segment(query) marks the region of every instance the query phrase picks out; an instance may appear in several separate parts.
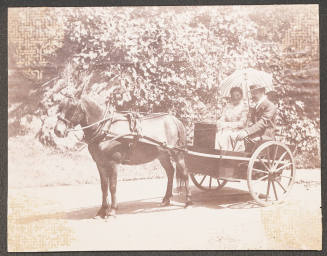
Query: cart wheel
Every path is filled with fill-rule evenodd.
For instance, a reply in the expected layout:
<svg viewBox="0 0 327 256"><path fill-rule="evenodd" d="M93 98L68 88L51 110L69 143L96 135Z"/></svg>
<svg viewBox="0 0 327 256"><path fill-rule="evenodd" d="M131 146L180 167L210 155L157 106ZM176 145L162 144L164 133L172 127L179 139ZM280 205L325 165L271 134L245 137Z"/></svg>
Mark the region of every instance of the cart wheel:
<svg viewBox="0 0 327 256"><path fill-rule="evenodd" d="M218 191L224 187L227 183L227 181L215 178L208 175L203 174L191 173L190 172L190 176L195 186L200 189L206 191L214 191L212 190Z"/></svg>
<svg viewBox="0 0 327 256"><path fill-rule="evenodd" d="M258 147L253 154L249 162L247 176L248 185L250 193L255 201L262 206L267 206L284 202L295 180L295 166L292 154L289 148L280 142L272 141L268 141Z"/></svg>

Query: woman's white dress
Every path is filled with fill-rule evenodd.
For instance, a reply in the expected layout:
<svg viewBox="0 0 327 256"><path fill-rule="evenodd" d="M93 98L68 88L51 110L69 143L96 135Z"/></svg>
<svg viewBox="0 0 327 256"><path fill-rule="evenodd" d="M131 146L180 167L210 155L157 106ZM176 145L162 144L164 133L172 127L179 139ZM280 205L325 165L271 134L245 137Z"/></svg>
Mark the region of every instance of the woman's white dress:
<svg viewBox="0 0 327 256"><path fill-rule="evenodd" d="M248 107L246 103L240 102L237 106L230 103L226 105L224 109L221 117L217 123L217 129L215 145L215 149L234 151L245 151L245 146L243 141L237 141L235 140L237 132L242 129L246 127L247 120L248 114Z"/></svg>

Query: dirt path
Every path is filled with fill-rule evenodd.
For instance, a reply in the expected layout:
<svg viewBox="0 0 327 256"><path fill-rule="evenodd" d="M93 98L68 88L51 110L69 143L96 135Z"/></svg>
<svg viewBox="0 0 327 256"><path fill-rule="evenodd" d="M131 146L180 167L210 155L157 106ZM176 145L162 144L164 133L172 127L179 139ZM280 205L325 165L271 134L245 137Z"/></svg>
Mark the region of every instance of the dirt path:
<svg viewBox="0 0 327 256"><path fill-rule="evenodd" d="M193 194L194 206L189 209L183 209L182 204L183 200L182 196L174 195L173 205L168 207L160 207L159 204L164 193L166 180L162 179L120 182L118 187L119 211L119 217L106 220L98 220L92 219L99 207L101 200L100 186L93 185L64 186L18 189L9 189L8 226L8 251L71 250L155 250L212 249L216 250L255 249L321 249L320 173L315 173L299 175L299 182L295 184L288 202L284 205L262 208L253 203L247 191L246 183L230 183L220 193L214 192L201 192L193 186Z"/></svg>

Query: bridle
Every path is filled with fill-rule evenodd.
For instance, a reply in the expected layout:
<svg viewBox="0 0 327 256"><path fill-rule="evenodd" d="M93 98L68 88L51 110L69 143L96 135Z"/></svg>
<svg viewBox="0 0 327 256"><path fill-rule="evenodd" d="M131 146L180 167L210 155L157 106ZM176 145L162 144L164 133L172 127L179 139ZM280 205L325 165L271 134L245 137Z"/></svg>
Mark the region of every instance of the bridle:
<svg viewBox="0 0 327 256"><path fill-rule="evenodd" d="M76 118L77 113L78 115L78 109L81 108L81 103L76 101L75 98L72 97L72 99L74 102L74 106L76 106L76 107L70 119L71 120L66 119L64 116L60 115L57 116L58 120L60 120L66 124L66 125L70 127L72 126L76 126L76 123L74 121ZM72 129L68 129L68 131L70 130Z"/></svg>
<svg viewBox="0 0 327 256"><path fill-rule="evenodd" d="M74 127L66 129L65 134L66 136L69 132L80 131L81 131L94 126L98 124L98 126L93 133L90 138L87 139L87 143L89 144L91 143L97 138L101 135L101 130L103 127L106 121L110 120L109 127L108 125L109 128L112 122L113 122L115 113L114 112L110 115L108 116L109 112L110 113L109 109L109 105L107 105L102 119L91 124L86 126L83 126L79 128L75 128L77 125L74 121L79 113L79 111L83 111L83 107L81 106L81 102L76 102L75 98L71 98L74 100L74 104L76 107L70 119L72 120L69 120L62 115L58 115L58 120L60 120L65 123L68 127Z"/></svg>
<svg viewBox="0 0 327 256"><path fill-rule="evenodd" d="M67 124L71 124L71 121L67 120L66 118L61 115L58 115L57 118L58 120L63 121L67 126Z"/></svg>

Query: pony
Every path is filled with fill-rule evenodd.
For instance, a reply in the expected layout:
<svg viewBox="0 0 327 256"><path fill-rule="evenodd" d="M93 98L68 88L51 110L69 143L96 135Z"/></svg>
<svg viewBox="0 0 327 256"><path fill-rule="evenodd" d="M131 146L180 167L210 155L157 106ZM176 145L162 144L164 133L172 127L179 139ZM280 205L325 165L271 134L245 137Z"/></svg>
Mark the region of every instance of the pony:
<svg viewBox="0 0 327 256"><path fill-rule="evenodd" d="M167 183L166 192L161 202L161 206L169 206L172 195L173 182L175 170L173 163L176 165L176 177L185 187L185 207L192 205L191 192L189 186L189 176L185 160L186 136L185 128L181 121L171 114L163 113L156 113L137 118L138 136L120 136L118 135L131 134L132 130L131 124L130 115L122 112L116 112L110 113L102 108L93 100L89 96L78 97L74 96L63 100L58 109L58 119L54 129L55 135L62 138L66 136L71 130L80 125L84 133L84 138L88 146L88 150L96 164L100 178L102 194L102 204L95 217L96 218L107 218L110 216L116 216L118 205L116 196L117 176L121 164L132 166L151 162L158 159L165 171L167 176ZM108 187L109 187L111 198L111 205L108 199ZM151 140L144 140L143 134Z"/></svg>

